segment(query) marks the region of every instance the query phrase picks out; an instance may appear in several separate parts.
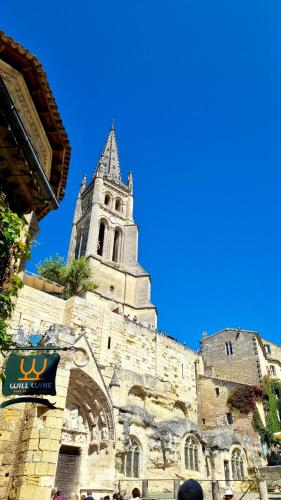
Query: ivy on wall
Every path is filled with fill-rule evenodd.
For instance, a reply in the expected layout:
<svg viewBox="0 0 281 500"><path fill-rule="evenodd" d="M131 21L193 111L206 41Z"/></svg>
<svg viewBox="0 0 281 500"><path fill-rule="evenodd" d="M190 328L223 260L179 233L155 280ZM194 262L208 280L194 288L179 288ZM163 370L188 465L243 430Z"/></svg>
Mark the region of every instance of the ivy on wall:
<svg viewBox="0 0 281 500"><path fill-rule="evenodd" d="M249 413L253 412L253 421L256 428L260 435L262 442L267 442L269 446L270 444L275 439L272 437L275 432L281 431L281 423L277 415L281 415L281 380L267 376L264 379L262 387L256 386L244 386L230 391L227 402L230 409L237 409L242 414L248 415ZM258 401L262 401L266 418L266 422L264 425L256 405Z"/></svg>
<svg viewBox="0 0 281 500"><path fill-rule="evenodd" d="M265 395L264 400L264 405L266 417L266 426L268 437L269 442L273 441L272 440L272 434L281 430L281 423L278 417L278 410L280 410L281 404L281 381L278 379L272 379L268 376L264 378Z"/></svg>
<svg viewBox="0 0 281 500"><path fill-rule="evenodd" d="M5 201L5 196L1 192L0 197L0 351L3 355L5 351L11 344L11 337L8 332L8 325L7 321L11 315L14 305L14 299L19 289L23 284L17 273L18 265L19 260L28 258L29 254L29 245L25 240L24 228L25 224L23 220L15 213L10 210Z"/></svg>
<svg viewBox="0 0 281 500"><path fill-rule="evenodd" d="M263 442L267 442L269 446L274 440L273 434L276 432L281 431L281 423L279 417L281 414L281 381L275 378L273 379L268 376L264 377L264 390L263 403L265 414L266 420L266 424L264 425L260 416L258 409L255 410L253 417L254 422Z"/></svg>

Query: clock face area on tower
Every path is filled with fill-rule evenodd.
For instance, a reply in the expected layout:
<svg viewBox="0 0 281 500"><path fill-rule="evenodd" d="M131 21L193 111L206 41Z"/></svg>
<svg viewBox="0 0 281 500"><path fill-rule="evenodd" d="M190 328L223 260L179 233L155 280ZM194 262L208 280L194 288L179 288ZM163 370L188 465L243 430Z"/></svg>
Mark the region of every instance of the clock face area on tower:
<svg viewBox="0 0 281 500"><path fill-rule="evenodd" d="M91 182L88 185L85 175L83 178L76 203L69 249L68 260L77 259L83 256L87 257L95 280L99 286L95 294L107 301L109 308L132 319L136 318L147 324L156 326L156 308L150 302L150 276L143 269L138 262L138 228L133 219L133 178L130 172L125 184L122 180L115 129L111 128L104 147L99 159Z"/></svg>

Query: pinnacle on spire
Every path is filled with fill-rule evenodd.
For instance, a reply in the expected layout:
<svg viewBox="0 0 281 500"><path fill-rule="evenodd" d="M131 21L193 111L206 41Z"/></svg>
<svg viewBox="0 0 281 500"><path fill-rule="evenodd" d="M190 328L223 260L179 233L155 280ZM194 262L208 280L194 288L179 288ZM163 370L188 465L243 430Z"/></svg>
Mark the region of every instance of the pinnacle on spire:
<svg viewBox="0 0 281 500"><path fill-rule="evenodd" d="M110 388L115 386L116 387L120 387L120 384L119 379L117 375L116 368L114 368L114 372L113 373L112 378L109 385Z"/></svg>
<svg viewBox="0 0 281 500"><path fill-rule="evenodd" d="M86 187L87 185L87 176L84 174L82 178L81 185L80 184L80 189L79 193L82 193Z"/></svg>
<svg viewBox="0 0 281 500"><path fill-rule="evenodd" d="M133 175L131 171L130 171L128 175L127 185L131 193L133 192Z"/></svg>
<svg viewBox="0 0 281 500"><path fill-rule="evenodd" d="M113 180L119 183L121 182L120 167L118 149L116 141L115 130L115 125L113 120L112 124L111 129L108 136L102 153L99 159L97 166L96 173L101 174L108 177Z"/></svg>

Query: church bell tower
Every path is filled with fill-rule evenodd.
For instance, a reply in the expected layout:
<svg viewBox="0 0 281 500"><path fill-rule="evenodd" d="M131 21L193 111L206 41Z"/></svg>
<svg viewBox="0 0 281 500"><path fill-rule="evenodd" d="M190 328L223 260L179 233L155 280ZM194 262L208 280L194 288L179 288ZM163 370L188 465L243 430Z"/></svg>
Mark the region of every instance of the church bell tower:
<svg viewBox="0 0 281 500"><path fill-rule="evenodd" d="M133 219L133 175L129 172L126 184L122 182L120 168L119 158L114 125L112 125L102 153L98 161L93 178L88 185L84 175L77 199L73 222L68 261L83 256L88 257L94 280L99 284L94 296L105 303L109 308L134 320L153 327L157 327L157 314L155 306L150 303L150 288L151 280L149 274L145 272L138 262L138 228Z"/></svg>

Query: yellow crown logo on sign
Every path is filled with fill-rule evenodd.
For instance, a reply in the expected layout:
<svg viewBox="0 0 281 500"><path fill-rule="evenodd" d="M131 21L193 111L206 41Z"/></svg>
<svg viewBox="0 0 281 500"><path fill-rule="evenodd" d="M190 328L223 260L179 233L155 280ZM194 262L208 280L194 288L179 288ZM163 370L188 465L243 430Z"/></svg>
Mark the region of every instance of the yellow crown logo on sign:
<svg viewBox="0 0 281 500"><path fill-rule="evenodd" d="M43 366L41 370L36 370L36 361L35 357L32 361L32 362L30 370L25 371L24 362L25 364L25 360L23 357L20 361L20 371L25 376L17 379L20 381L36 381L41 380L40 376L45 370L47 366L47 361L46 357L43 361ZM31 374L36 375L34 376L30 376Z"/></svg>

